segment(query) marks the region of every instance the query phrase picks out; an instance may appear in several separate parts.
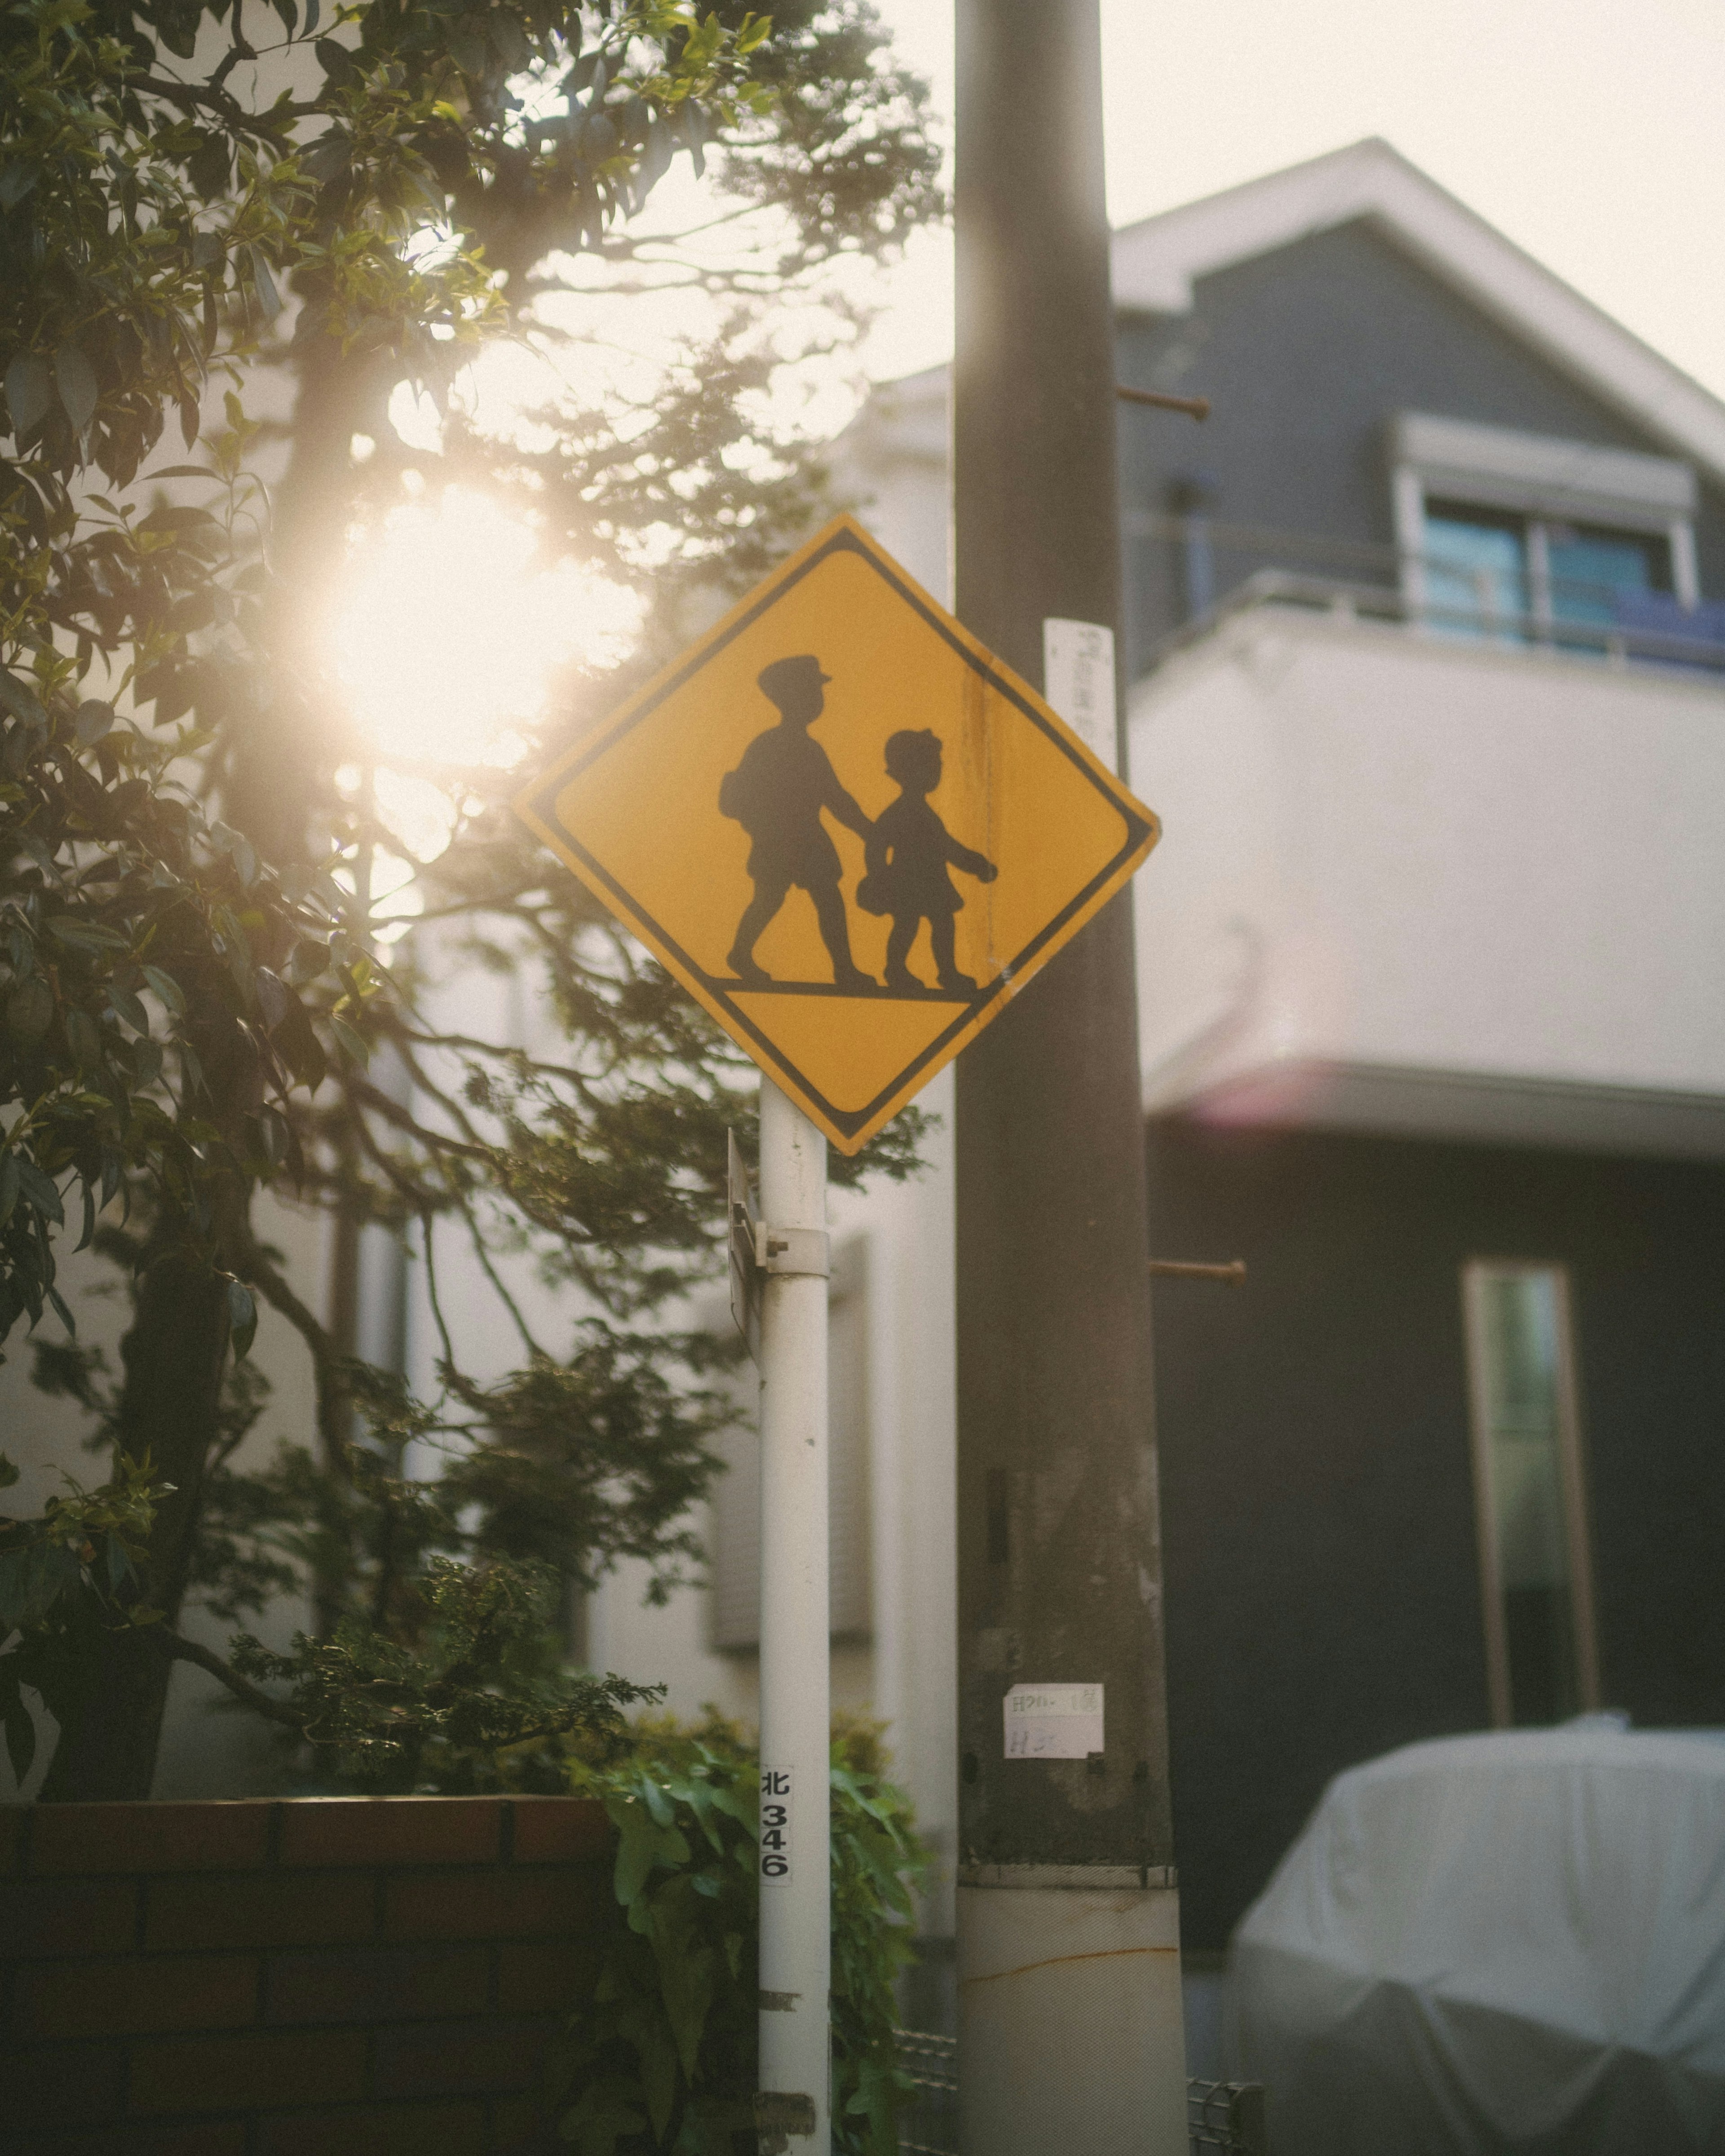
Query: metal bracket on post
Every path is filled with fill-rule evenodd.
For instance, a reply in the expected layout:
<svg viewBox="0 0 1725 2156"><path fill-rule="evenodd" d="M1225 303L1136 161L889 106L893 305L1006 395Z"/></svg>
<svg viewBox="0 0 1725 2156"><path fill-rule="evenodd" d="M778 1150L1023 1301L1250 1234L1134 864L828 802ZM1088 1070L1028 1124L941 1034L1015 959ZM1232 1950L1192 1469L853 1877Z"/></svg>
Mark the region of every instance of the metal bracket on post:
<svg viewBox="0 0 1725 2156"><path fill-rule="evenodd" d="M761 1269L757 1255L759 1222L752 1181L733 1133L727 1131L727 1219L730 1305L733 1319L758 1368L760 1359Z"/></svg>
<svg viewBox="0 0 1725 2156"><path fill-rule="evenodd" d="M830 1278L829 1237L824 1230L757 1226L756 1233L759 1268L768 1275Z"/></svg>
<svg viewBox="0 0 1725 2156"><path fill-rule="evenodd" d="M830 1277L829 1237L824 1230L768 1226L761 1222L752 1184L733 1132L727 1132L727 1192L728 1265L732 1313L754 1360L759 1365L761 1282L765 1276Z"/></svg>

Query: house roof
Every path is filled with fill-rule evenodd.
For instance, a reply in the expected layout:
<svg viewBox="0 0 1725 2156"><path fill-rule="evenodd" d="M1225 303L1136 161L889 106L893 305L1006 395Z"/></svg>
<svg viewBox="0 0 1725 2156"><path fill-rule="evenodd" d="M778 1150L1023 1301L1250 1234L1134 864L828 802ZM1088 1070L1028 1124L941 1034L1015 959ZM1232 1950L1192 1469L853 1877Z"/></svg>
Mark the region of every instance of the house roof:
<svg viewBox="0 0 1725 2156"><path fill-rule="evenodd" d="M1499 233L1383 141L1370 139L1121 228L1113 235L1113 290L1117 307L1163 314L1190 311L1195 280L1315 234L1363 218L1558 366L1717 479L1725 480L1725 404Z"/></svg>

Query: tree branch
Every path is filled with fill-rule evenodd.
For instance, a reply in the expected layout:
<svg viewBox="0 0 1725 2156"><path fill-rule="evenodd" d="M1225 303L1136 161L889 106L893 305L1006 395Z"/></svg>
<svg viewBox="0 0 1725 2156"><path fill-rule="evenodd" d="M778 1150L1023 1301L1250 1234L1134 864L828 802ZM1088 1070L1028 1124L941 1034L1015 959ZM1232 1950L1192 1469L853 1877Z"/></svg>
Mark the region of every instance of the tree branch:
<svg viewBox="0 0 1725 2156"><path fill-rule="evenodd" d="M211 1675L244 1705L273 1722L303 1732L307 1719L295 1706L269 1694L236 1671L209 1649L162 1628L153 1628L152 1634L170 1659L188 1662Z"/></svg>
<svg viewBox="0 0 1725 2156"><path fill-rule="evenodd" d="M338 1472L344 1472L347 1438L347 1416L351 1405L349 1391L339 1375L339 1359L332 1337L266 1256L248 1227L244 1236L243 1267L244 1276L260 1291L265 1300L297 1330L306 1345L313 1363L317 1426L328 1464Z"/></svg>

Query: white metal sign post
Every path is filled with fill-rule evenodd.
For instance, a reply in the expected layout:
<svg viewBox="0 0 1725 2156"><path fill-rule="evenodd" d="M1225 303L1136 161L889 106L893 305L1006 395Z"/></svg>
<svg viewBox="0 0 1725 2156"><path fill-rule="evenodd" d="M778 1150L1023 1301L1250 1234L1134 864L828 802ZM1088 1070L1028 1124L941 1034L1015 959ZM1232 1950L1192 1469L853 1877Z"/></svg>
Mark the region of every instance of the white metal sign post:
<svg viewBox="0 0 1725 2156"><path fill-rule="evenodd" d="M799 2156L829 2156L830 1931L829 1746L826 1138L769 1079L762 1080L760 1118L760 1222L752 1224L758 1286L761 1466L761 1753L759 2092L756 2115L763 2152L794 2144Z"/></svg>

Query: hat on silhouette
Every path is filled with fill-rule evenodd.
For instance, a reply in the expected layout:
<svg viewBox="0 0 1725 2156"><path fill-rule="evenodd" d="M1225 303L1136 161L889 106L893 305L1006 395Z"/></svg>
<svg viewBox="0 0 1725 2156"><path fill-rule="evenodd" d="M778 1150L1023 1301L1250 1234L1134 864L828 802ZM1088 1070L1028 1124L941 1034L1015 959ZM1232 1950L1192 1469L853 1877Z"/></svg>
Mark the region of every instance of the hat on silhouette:
<svg viewBox="0 0 1725 2156"><path fill-rule="evenodd" d="M818 689L833 678L824 672L816 656L806 654L780 658L767 665L757 676L757 685L773 703L783 708L786 702Z"/></svg>

